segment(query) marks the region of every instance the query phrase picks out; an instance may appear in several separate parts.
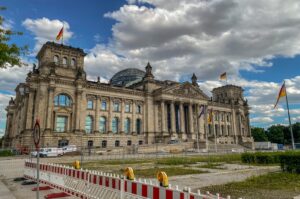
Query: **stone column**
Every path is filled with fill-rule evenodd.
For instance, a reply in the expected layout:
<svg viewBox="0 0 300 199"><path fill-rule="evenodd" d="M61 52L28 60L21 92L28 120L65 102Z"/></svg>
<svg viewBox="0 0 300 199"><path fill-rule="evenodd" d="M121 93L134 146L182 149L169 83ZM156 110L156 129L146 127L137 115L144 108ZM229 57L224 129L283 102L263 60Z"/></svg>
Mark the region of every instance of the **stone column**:
<svg viewBox="0 0 300 199"><path fill-rule="evenodd" d="M248 132L247 136L250 137L252 136L251 132L251 128L250 123L249 113L248 112L246 116L247 118L247 128Z"/></svg>
<svg viewBox="0 0 300 199"><path fill-rule="evenodd" d="M234 108L232 111L231 123L232 129L232 135L234 135L235 143L236 144L238 143L237 136L237 128L236 124L237 126L236 121L236 114Z"/></svg>
<svg viewBox="0 0 300 199"><path fill-rule="evenodd" d="M192 104L189 104L189 133L192 134L194 133L194 128L193 117L193 113Z"/></svg>
<svg viewBox="0 0 300 199"><path fill-rule="evenodd" d="M107 123L108 127L108 133L112 133L112 118L113 104L113 99L111 98L109 98L109 104L108 102L109 106L109 110L108 119L108 125Z"/></svg>
<svg viewBox="0 0 300 199"><path fill-rule="evenodd" d="M47 129L51 129L52 114L53 110L54 102L54 89L55 88L51 87L49 88L48 89L48 100L47 115L47 120L46 127Z"/></svg>
<svg viewBox="0 0 300 199"><path fill-rule="evenodd" d="M162 131L163 133L168 131L166 129L165 112L165 105L163 99L161 102L161 121Z"/></svg>
<svg viewBox="0 0 300 199"><path fill-rule="evenodd" d="M132 110L132 126L131 129L132 127L132 132L133 134L136 133L136 103L134 99L133 102L132 107L133 105Z"/></svg>
<svg viewBox="0 0 300 199"><path fill-rule="evenodd" d="M175 133L176 131L176 126L175 121L176 123L175 112L175 106L173 101L171 101L170 110L171 108L171 133Z"/></svg>
<svg viewBox="0 0 300 199"><path fill-rule="evenodd" d="M27 112L26 115L27 115L26 118L26 129L31 129L33 128L32 124L33 126L33 120L32 122L33 117L33 113L34 99L35 91L32 89L30 89L29 92L29 97L27 106L28 106Z"/></svg>
<svg viewBox="0 0 300 199"><path fill-rule="evenodd" d="M81 125L81 110L82 96L82 92L81 90L77 90L76 93L76 104L75 102L76 108L76 112L75 127L76 130L81 130L82 126Z"/></svg>
<svg viewBox="0 0 300 199"><path fill-rule="evenodd" d="M225 112L224 115L225 125L224 129L225 133L225 135L229 136L228 128L227 124L228 126L227 119L227 114L229 114Z"/></svg>
<svg viewBox="0 0 300 199"><path fill-rule="evenodd" d="M94 126L94 132L100 133L99 132L99 117L100 103L100 99L97 95L96 98L96 102L95 111Z"/></svg>
<svg viewBox="0 0 300 199"><path fill-rule="evenodd" d="M125 117L124 119L125 105L125 101L126 100L122 99L121 106L121 114L120 121L121 119L120 123L121 127L120 125L120 133L124 133L125 129L124 131L124 123Z"/></svg>
<svg viewBox="0 0 300 199"><path fill-rule="evenodd" d="M185 129L184 118L184 113L183 102L180 102L180 131L181 133L185 133Z"/></svg>
<svg viewBox="0 0 300 199"><path fill-rule="evenodd" d="M219 137L224 135L223 134L221 127L221 119L223 118L220 117L221 115L219 111L218 112L218 117L219 131Z"/></svg>

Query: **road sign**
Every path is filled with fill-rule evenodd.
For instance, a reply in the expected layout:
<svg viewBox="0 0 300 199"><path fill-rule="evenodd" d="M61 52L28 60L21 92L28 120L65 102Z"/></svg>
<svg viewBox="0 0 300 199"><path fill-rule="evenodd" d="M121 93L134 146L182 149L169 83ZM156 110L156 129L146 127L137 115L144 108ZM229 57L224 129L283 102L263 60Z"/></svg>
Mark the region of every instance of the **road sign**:
<svg viewBox="0 0 300 199"><path fill-rule="evenodd" d="M34 143L36 147L36 149L38 149L40 140L40 126L39 121L37 118L35 125L34 124L33 135Z"/></svg>

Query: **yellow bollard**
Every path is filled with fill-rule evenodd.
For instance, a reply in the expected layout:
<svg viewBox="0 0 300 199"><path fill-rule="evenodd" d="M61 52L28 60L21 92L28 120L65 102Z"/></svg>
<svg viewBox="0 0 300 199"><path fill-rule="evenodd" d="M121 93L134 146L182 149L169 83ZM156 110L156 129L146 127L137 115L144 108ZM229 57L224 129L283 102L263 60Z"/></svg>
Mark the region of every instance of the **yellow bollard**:
<svg viewBox="0 0 300 199"><path fill-rule="evenodd" d="M131 167L127 167L124 172L124 174L128 180L134 180L134 173L132 168Z"/></svg>
<svg viewBox="0 0 300 199"><path fill-rule="evenodd" d="M73 164L74 168L76 169L80 169L80 161L76 160Z"/></svg>
<svg viewBox="0 0 300 199"><path fill-rule="evenodd" d="M168 178L166 173L162 171L161 171L157 173L157 178L160 183L160 186L164 187L168 187L169 186L168 182Z"/></svg>

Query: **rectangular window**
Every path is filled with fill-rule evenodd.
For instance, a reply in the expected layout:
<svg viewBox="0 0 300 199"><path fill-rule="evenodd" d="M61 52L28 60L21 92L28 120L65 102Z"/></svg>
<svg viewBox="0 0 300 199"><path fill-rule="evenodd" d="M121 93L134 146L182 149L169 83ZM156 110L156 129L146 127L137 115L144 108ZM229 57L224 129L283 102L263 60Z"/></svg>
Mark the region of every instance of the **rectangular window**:
<svg viewBox="0 0 300 199"><path fill-rule="evenodd" d="M127 113L131 112L130 107L131 109L130 104L125 104L125 112Z"/></svg>
<svg viewBox="0 0 300 199"><path fill-rule="evenodd" d="M114 102L114 110L115 112L119 112L120 110L120 104L118 102Z"/></svg>
<svg viewBox="0 0 300 199"><path fill-rule="evenodd" d="M107 105L106 101L102 101L101 106L101 110L107 110Z"/></svg>
<svg viewBox="0 0 300 199"><path fill-rule="evenodd" d="M93 101L92 100L88 100L87 105L87 109L93 109Z"/></svg>
<svg viewBox="0 0 300 199"><path fill-rule="evenodd" d="M56 121L56 131L59 132L64 132L66 131L67 121L67 117L65 116L57 116Z"/></svg>
<svg viewBox="0 0 300 199"><path fill-rule="evenodd" d="M137 113L141 114L142 110L142 109L141 105L137 105L136 108L136 113Z"/></svg>
<svg viewBox="0 0 300 199"><path fill-rule="evenodd" d="M216 112L215 117L215 121L218 121L219 117L218 119L218 114Z"/></svg>

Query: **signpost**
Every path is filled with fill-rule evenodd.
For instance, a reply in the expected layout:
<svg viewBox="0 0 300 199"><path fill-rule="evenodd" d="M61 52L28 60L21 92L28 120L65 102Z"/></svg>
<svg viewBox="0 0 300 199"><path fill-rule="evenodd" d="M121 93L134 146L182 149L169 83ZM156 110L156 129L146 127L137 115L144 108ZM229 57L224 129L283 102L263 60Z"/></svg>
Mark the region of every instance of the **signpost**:
<svg viewBox="0 0 300 199"><path fill-rule="evenodd" d="M39 155L40 157L39 150L40 134L40 127L39 120L37 119L33 129L33 136L35 147L36 147L37 155L37 183L36 198L39 199Z"/></svg>

